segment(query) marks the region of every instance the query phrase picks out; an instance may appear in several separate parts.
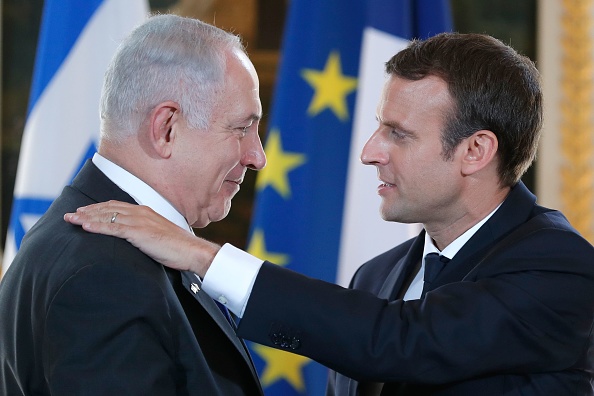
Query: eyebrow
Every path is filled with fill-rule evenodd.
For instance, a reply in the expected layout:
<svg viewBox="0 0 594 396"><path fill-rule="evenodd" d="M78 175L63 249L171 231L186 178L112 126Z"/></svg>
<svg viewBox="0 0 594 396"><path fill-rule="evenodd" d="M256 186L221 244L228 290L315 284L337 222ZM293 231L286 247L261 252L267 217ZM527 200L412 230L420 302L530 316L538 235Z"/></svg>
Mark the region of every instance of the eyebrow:
<svg viewBox="0 0 594 396"><path fill-rule="evenodd" d="M252 114L245 118L243 121L247 122L248 121L252 121L252 122L256 121L260 121L262 118L262 113L259 114L253 113Z"/></svg>
<svg viewBox="0 0 594 396"><path fill-rule="evenodd" d="M254 122L259 122L262 118L262 114L253 113L248 116L244 118L234 121L232 119L226 127L232 129L239 125L249 122L251 126Z"/></svg>
<svg viewBox="0 0 594 396"><path fill-rule="evenodd" d="M383 120L378 116L376 114L376 119L380 124L399 131L408 134L412 136L416 136L416 132L409 129L403 127L400 123L392 121L387 121Z"/></svg>

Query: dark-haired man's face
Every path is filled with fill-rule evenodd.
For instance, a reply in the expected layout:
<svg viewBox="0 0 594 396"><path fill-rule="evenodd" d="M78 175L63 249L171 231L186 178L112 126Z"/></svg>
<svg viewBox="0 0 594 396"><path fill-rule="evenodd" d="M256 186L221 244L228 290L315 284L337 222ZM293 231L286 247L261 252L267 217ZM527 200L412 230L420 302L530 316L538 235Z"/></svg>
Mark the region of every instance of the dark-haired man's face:
<svg viewBox="0 0 594 396"><path fill-rule="evenodd" d="M445 82L438 77L429 76L417 81L391 76L385 85L378 107L377 114L379 125L364 147L361 156L362 163L376 166L379 180L378 193L382 200L380 210L383 220L407 223L421 223L433 225L447 224L461 211L458 207L461 191L461 174L458 160L460 156L459 149L454 154L454 160L448 161L443 160L441 136L445 123L445 118L452 106L452 100Z"/></svg>

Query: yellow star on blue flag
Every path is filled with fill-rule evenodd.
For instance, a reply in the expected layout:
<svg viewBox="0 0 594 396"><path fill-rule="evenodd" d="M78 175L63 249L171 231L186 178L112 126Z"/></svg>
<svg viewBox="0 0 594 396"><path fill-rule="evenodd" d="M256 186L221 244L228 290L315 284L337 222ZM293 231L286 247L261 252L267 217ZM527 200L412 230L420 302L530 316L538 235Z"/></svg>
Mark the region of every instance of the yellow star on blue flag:
<svg viewBox="0 0 594 396"><path fill-rule="evenodd" d="M309 83L314 90L314 95L307 111L310 116L314 116L327 108L333 111L337 118L345 122L349 117L346 96L355 90L357 86L357 78L343 75L339 51L331 51L325 65L324 70L320 71L312 69L303 69L302 74L303 78Z"/></svg>
<svg viewBox="0 0 594 396"><path fill-rule="evenodd" d="M444 25L431 22L443 20L445 0L393 0L387 1L297 0L290 1L274 95L270 112L268 138L264 145L269 164L258 174L248 250L254 255L316 279L336 283L338 273L343 273L345 248L370 249L360 244L345 244L342 238L353 230L343 230L345 225L363 231L376 241L397 245L399 236L387 233L378 234L378 229L356 226L344 214L367 209L347 207L354 202L374 203L358 194L365 191L374 191L373 180L370 186L362 185L354 168L362 166L354 149L361 139L360 133L372 133L375 109L385 77L383 70L385 63L413 37L422 37L444 31ZM328 377L328 368L315 361L260 346L249 345L266 396L324 396ZM380 221L376 208L370 208ZM276 286L282 295L283 284Z"/></svg>
<svg viewBox="0 0 594 396"><path fill-rule="evenodd" d="M288 198L291 194L290 185L288 175L290 171L300 166L306 162L306 157L302 154L287 152L283 150L280 131L276 129L272 129L264 147L267 158L267 166L262 170L258 174L256 182L256 189L261 190L268 186L274 189L280 195L284 198Z"/></svg>
<svg viewBox="0 0 594 396"><path fill-rule="evenodd" d="M279 265L283 266L287 264L289 260L288 255L277 253L273 253L268 251L266 247L264 235L263 231L260 229L256 229L252 234L249 245L248 244L247 252L256 257L273 263Z"/></svg>
<svg viewBox="0 0 594 396"><path fill-rule="evenodd" d="M297 355L267 347L262 345L255 344L252 348L265 362L265 368L261 376L262 386L265 388L278 381L283 380L287 381L291 387L300 393L305 390L303 375L302 371L304 366L310 363L310 359Z"/></svg>

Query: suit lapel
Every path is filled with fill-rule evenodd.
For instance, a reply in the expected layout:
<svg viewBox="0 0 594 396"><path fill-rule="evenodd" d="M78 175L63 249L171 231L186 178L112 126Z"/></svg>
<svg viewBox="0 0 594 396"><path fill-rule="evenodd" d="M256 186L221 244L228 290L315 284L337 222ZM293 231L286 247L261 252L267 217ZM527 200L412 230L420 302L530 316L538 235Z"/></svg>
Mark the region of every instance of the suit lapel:
<svg viewBox="0 0 594 396"><path fill-rule="evenodd" d="M111 200L117 200L133 204L137 204L132 197L117 186L94 165L89 159L74 179L70 187L78 190L95 202L103 202ZM258 377L246 346L242 340L236 336L234 329L213 300L205 292L198 292L192 284L197 283L194 274L187 272L182 272L181 280L184 287L209 314L236 348L247 363L257 381Z"/></svg>
<svg viewBox="0 0 594 396"><path fill-rule="evenodd" d="M234 324L230 323L211 297L203 291L202 292L199 279L192 272L184 271L181 274L182 283L184 287L194 298L210 315L247 362L254 376L257 377L254 366L245 344L236 334Z"/></svg>
<svg viewBox="0 0 594 396"><path fill-rule="evenodd" d="M379 292L378 297L387 299L391 301L395 300L405 283L413 269L414 269L422 254L424 239L424 229L419 236L414 241L406 255L397 261L388 275Z"/></svg>
<svg viewBox="0 0 594 396"><path fill-rule="evenodd" d="M434 288L453 282L460 281L475 268L486 255L491 246L506 236L520 225L526 222L529 217L536 202L536 198L525 186L521 181L513 187L508 196L499 209L470 239L447 265L438 276L434 284Z"/></svg>

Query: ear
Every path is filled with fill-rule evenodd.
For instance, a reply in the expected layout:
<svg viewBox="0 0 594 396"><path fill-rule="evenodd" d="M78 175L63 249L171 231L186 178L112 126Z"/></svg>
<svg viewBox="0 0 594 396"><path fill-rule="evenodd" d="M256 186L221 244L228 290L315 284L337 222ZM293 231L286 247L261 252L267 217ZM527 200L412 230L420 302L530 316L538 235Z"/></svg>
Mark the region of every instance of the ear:
<svg viewBox="0 0 594 396"><path fill-rule="evenodd" d="M462 160L462 173L465 175L471 175L481 170L490 164L494 164L498 148L498 140L496 136L492 131L486 130L481 130L476 132L464 141L461 146L465 151Z"/></svg>
<svg viewBox="0 0 594 396"><path fill-rule="evenodd" d="M172 152L173 145L176 135L176 127L180 120L180 107L178 103L171 101L166 101L159 104L152 109L150 120L150 132L149 134L150 142L153 148L158 155L163 158L169 158Z"/></svg>

